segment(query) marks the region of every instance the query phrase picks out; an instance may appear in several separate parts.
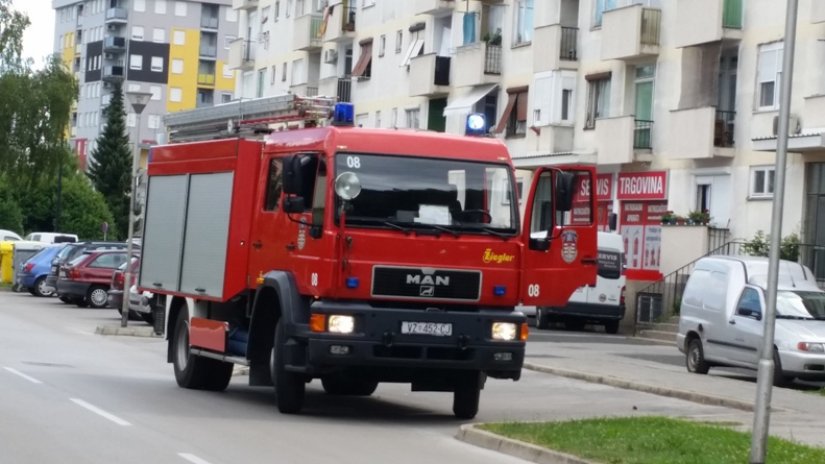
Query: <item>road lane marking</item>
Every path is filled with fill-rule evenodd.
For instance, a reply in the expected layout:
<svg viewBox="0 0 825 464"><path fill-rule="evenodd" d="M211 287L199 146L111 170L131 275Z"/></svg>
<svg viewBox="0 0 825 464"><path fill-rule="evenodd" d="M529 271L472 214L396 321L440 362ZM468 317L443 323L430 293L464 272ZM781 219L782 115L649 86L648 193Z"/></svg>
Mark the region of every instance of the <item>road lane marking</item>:
<svg viewBox="0 0 825 464"><path fill-rule="evenodd" d="M3 368L10 372L35 384L42 384L42 382L15 369L10 367L5 367Z"/></svg>
<svg viewBox="0 0 825 464"><path fill-rule="evenodd" d="M189 453L178 453L179 456L184 459L194 464L210 464L209 462Z"/></svg>
<svg viewBox="0 0 825 464"><path fill-rule="evenodd" d="M121 426L131 426L132 424L87 402L83 400L75 398L71 398L71 401L80 406L105 418Z"/></svg>

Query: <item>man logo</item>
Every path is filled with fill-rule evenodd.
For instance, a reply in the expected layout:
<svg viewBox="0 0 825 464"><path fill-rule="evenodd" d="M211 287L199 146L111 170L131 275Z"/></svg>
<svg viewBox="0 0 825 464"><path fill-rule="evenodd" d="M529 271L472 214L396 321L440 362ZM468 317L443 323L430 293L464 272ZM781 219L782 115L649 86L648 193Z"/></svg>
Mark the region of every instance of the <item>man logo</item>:
<svg viewBox="0 0 825 464"><path fill-rule="evenodd" d="M411 285L417 285L442 286L449 286L450 282L449 276L444 276L420 275L406 274L406 284Z"/></svg>
<svg viewBox="0 0 825 464"><path fill-rule="evenodd" d="M422 285L420 288L419 292L419 296L426 297L430 297L434 296L434 293L435 287L431 285Z"/></svg>

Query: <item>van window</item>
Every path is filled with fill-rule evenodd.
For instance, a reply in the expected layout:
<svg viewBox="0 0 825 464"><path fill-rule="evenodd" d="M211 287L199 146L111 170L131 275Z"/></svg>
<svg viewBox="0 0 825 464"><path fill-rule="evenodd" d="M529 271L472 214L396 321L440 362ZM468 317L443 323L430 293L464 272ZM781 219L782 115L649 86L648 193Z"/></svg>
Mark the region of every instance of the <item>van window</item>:
<svg viewBox="0 0 825 464"><path fill-rule="evenodd" d="M623 260L623 254L604 250L598 250L598 275L603 278L608 279L618 279L622 276Z"/></svg>
<svg viewBox="0 0 825 464"><path fill-rule="evenodd" d="M751 317L762 314L761 302L758 291L752 288L745 288L743 291L736 308L736 315L747 317Z"/></svg>

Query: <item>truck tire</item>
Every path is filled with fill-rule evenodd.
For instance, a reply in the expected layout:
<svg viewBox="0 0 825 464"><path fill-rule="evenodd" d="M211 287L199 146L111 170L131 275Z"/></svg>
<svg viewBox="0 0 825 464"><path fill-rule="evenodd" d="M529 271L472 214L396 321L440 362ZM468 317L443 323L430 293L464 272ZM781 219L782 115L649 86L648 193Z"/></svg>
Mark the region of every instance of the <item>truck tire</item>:
<svg viewBox="0 0 825 464"><path fill-rule="evenodd" d="M108 295L106 286L96 285L92 285L88 290L85 299L92 308L99 309L107 307L107 303Z"/></svg>
<svg viewBox="0 0 825 464"><path fill-rule="evenodd" d="M368 396L372 395L378 386L378 382L373 380L355 378L341 374L335 374L322 378L322 385L326 393L330 395Z"/></svg>
<svg viewBox="0 0 825 464"><path fill-rule="evenodd" d="M226 389L231 379L233 364L203 357L191 355L189 341L189 318L187 310L183 309L178 314L174 335L170 340L172 344L173 366L177 384L181 387L189 389L216 391L222 391Z"/></svg>
<svg viewBox="0 0 825 464"><path fill-rule="evenodd" d="M537 329L547 329L549 325L548 317L544 311L540 307L536 307L535 324Z"/></svg>
<svg viewBox="0 0 825 464"><path fill-rule="evenodd" d="M270 370L277 400L278 408L281 413L288 414L295 414L299 413L303 406L305 391L305 381L303 377L291 372L288 372L285 367L284 351L287 339L285 325L281 318L276 324L273 346L270 358Z"/></svg>
<svg viewBox="0 0 825 464"><path fill-rule="evenodd" d="M479 407L480 393L482 385L481 374L477 372L473 372L458 382L455 387L453 401L453 411L456 418L463 419L472 419L476 416Z"/></svg>
<svg viewBox="0 0 825 464"><path fill-rule="evenodd" d="M704 357L702 342L699 338L694 338L690 340L686 354L686 367L689 372L699 374L707 374L709 370L710 366L706 361Z"/></svg>
<svg viewBox="0 0 825 464"><path fill-rule="evenodd" d="M611 334L616 334L618 333L619 325L619 321L609 321L604 324L605 330L606 333Z"/></svg>

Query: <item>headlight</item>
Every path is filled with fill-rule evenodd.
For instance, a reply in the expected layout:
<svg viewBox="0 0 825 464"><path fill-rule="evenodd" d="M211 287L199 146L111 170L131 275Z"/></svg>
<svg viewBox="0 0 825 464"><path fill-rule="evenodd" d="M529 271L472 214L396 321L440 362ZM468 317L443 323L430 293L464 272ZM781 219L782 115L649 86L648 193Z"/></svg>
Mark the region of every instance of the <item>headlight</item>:
<svg viewBox="0 0 825 464"><path fill-rule="evenodd" d="M798 342L797 349L800 351L814 353L825 353L825 343Z"/></svg>
<svg viewBox="0 0 825 464"><path fill-rule="evenodd" d="M505 322L494 322L492 325L492 339L496 340L507 341L512 341L516 339L518 333L517 328L517 324L513 323Z"/></svg>
<svg viewBox="0 0 825 464"><path fill-rule="evenodd" d="M354 330L354 319L352 316L340 315L329 315L328 318L328 330L330 333L351 334Z"/></svg>

